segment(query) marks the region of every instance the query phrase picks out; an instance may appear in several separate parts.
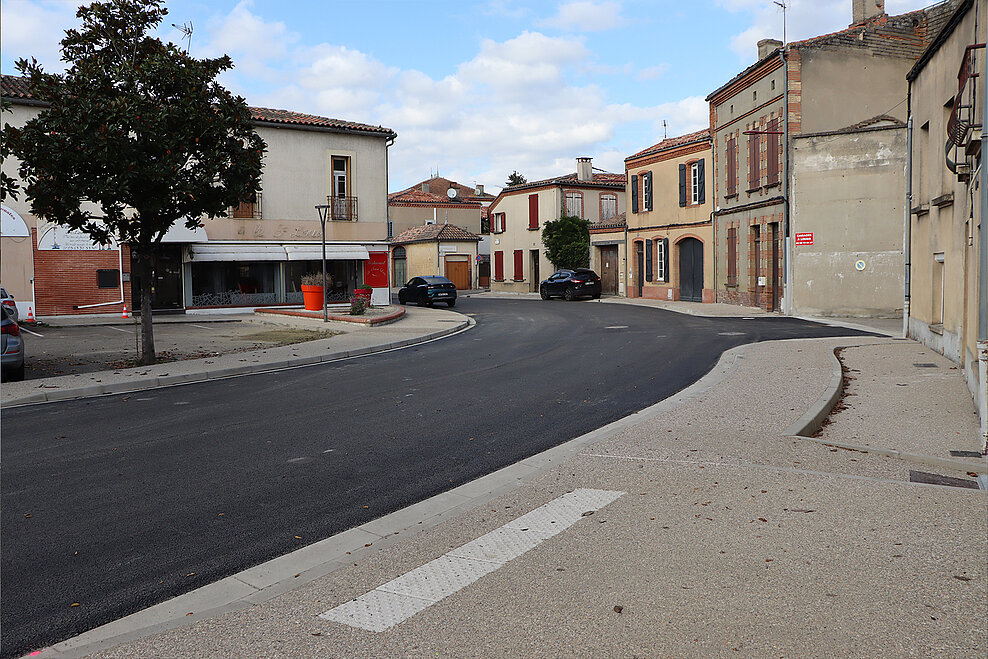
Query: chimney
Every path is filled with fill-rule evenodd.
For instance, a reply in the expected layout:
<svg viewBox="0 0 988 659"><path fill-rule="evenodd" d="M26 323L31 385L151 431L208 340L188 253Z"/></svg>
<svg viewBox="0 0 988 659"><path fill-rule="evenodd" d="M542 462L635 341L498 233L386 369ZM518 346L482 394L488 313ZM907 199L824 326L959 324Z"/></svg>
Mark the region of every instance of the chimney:
<svg viewBox="0 0 988 659"><path fill-rule="evenodd" d="M885 0L852 0L852 16L853 20L852 25L861 23L873 18L884 15L885 11Z"/></svg>
<svg viewBox="0 0 988 659"><path fill-rule="evenodd" d="M430 192L430 185L428 182L424 182L423 184L422 182L421 190L426 193Z"/></svg>
<svg viewBox="0 0 988 659"><path fill-rule="evenodd" d="M784 45L781 41L774 39L763 39L757 42L758 56L759 61L767 57L775 50L780 48Z"/></svg>
<svg viewBox="0 0 988 659"><path fill-rule="evenodd" d="M588 157L577 157L577 180L581 182L587 182L592 181L592 158Z"/></svg>
<svg viewBox="0 0 988 659"><path fill-rule="evenodd" d="M482 184L477 184L476 187L476 195L484 195L484 185Z"/></svg>

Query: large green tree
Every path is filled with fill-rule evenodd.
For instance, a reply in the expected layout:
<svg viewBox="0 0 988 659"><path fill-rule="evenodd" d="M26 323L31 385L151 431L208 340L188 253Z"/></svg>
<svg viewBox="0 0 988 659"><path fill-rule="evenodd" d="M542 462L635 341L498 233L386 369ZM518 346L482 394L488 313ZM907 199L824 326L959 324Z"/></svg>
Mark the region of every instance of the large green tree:
<svg viewBox="0 0 988 659"><path fill-rule="evenodd" d="M259 187L262 159L266 146L253 129L249 110L243 98L232 94L216 81L217 75L233 66L229 56L197 60L175 45L150 36L168 13L161 0L109 0L82 7L76 12L82 26L67 31L61 43L62 59L68 66L64 73L46 73L36 60L19 60L15 67L28 79L33 96L46 104L39 115L20 128L4 127L4 139L21 163L19 173L34 214L42 219L82 231L104 246L113 239L130 245L141 284L142 365L155 362L151 305L153 277L161 238L177 221L192 229L202 225L203 220L222 216L239 202L252 199Z"/></svg>
<svg viewBox="0 0 988 659"><path fill-rule="evenodd" d="M546 257L557 268L584 268L589 266L590 246L588 224L586 220L573 216L563 215L559 219L547 222L543 225L542 241L546 249Z"/></svg>
<svg viewBox="0 0 988 659"><path fill-rule="evenodd" d="M511 187L509 186L519 185L527 183L527 179L521 174L516 170L509 175L504 187Z"/></svg>

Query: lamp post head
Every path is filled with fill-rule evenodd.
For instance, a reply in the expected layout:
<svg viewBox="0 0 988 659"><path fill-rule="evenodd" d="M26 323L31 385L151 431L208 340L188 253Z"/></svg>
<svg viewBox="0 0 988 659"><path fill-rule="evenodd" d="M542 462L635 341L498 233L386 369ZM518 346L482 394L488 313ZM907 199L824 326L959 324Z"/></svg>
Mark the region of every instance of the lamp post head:
<svg viewBox="0 0 988 659"><path fill-rule="evenodd" d="M332 206L324 204L322 205L316 205L314 208L316 209L319 216L320 222L325 223L328 215L328 212L331 207Z"/></svg>

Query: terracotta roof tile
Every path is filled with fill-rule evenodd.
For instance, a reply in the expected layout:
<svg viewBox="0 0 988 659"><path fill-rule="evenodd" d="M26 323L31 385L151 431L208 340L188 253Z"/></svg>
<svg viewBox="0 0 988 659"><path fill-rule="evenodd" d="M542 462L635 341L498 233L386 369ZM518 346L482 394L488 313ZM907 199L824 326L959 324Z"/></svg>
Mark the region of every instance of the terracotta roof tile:
<svg viewBox="0 0 988 659"><path fill-rule="evenodd" d="M439 194L431 192L425 192L420 189L410 188L404 191L389 194L388 199L389 203L399 203L416 204L456 206L481 206L480 201L466 198L460 198L452 199L448 198L446 194Z"/></svg>
<svg viewBox="0 0 988 659"><path fill-rule="evenodd" d="M390 239L391 243L402 244L443 240L452 241L481 241L480 237L458 226L449 224L429 224L413 227Z"/></svg>
<svg viewBox="0 0 988 659"><path fill-rule="evenodd" d="M667 138L661 142L632 155L625 159L626 162L633 159L654 154L661 151L675 147L695 142L704 141L709 141L710 137L709 127L695 132L676 137Z"/></svg>
<svg viewBox="0 0 988 659"><path fill-rule="evenodd" d="M29 99L33 98L31 94L27 83L27 79L23 77L3 74L0 84L0 89L3 97Z"/></svg>
<svg viewBox="0 0 988 659"><path fill-rule="evenodd" d="M429 179L422 181L399 192L390 194L389 198L399 195L403 195L415 191L422 191L423 184L428 184L430 192L426 194L433 194L441 196L446 203L450 201L446 195L446 191L451 187L455 188L458 192L458 197L456 201L461 202L466 200L471 201L482 201L493 200L496 196L485 192L480 194L473 188L439 176L436 176Z"/></svg>
<svg viewBox="0 0 988 659"><path fill-rule="evenodd" d="M531 182L503 188L502 194L520 190L549 185L568 185L594 187L623 188L626 183L626 175L603 172L594 172L591 181L578 181L577 173L572 173L554 178Z"/></svg>
<svg viewBox="0 0 988 659"><path fill-rule="evenodd" d="M622 229L627 226L626 213L621 213L607 220L589 224L589 229L592 231L596 229Z"/></svg>

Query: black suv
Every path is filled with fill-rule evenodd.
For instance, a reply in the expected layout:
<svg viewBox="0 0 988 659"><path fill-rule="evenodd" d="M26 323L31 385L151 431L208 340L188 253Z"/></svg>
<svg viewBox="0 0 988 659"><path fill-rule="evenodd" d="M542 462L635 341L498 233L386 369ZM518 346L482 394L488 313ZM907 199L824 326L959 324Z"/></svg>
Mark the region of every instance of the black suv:
<svg viewBox="0 0 988 659"><path fill-rule="evenodd" d="M448 278L441 276L420 276L411 278L398 292L398 298L401 305L410 302L414 302L420 305L425 304L431 307L436 302L445 302L449 308L455 306L456 300L456 287Z"/></svg>
<svg viewBox="0 0 988 659"><path fill-rule="evenodd" d="M568 300L573 300L579 297L591 297L597 300L601 295L601 282L599 277L593 270L583 268L575 269L561 269L540 284L539 292L543 300L547 300L554 296L561 296Z"/></svg>

